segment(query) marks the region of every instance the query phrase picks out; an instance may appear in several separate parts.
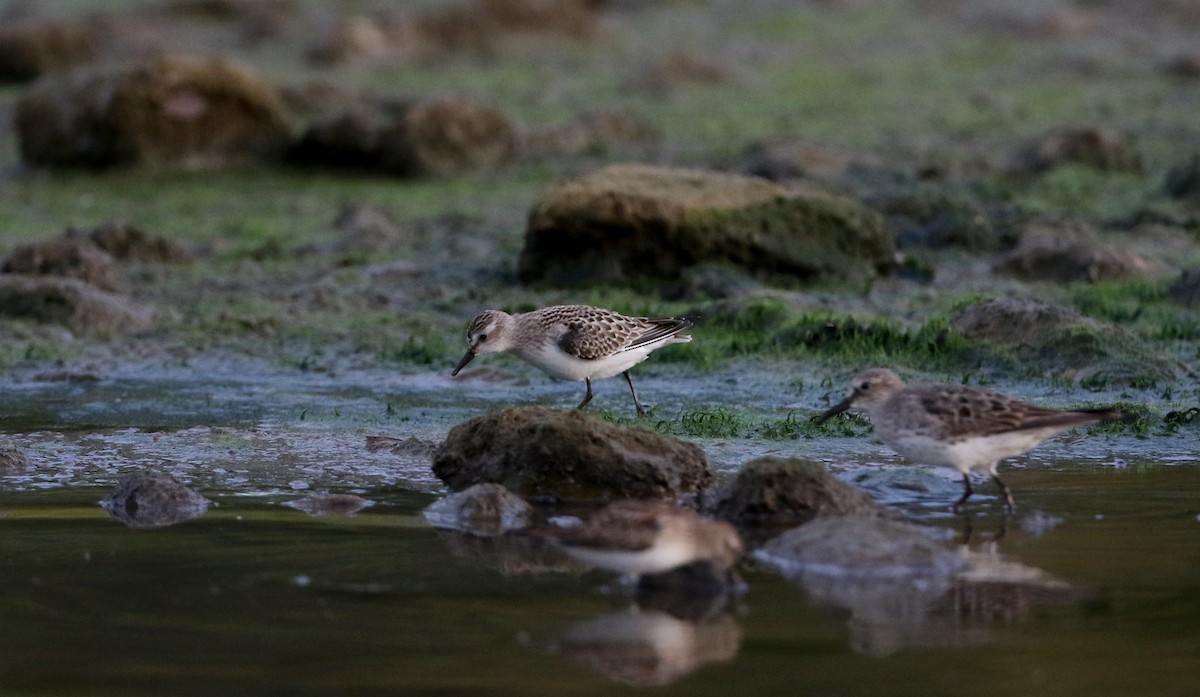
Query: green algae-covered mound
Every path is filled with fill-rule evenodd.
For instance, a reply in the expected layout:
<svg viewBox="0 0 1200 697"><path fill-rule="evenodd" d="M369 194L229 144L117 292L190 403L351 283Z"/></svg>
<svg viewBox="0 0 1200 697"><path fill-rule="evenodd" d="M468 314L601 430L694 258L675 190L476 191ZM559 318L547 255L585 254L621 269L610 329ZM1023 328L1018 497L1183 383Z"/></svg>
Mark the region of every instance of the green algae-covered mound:
<svg viewBox="0 0 1200 697"><path fill-rule="evenodd" d="M669 498L701 490L714 479L703 450L697 445L644 430L623 427L586 416L579 410L558 410L531 406L512 408L474 418L455 426L434 455L433 472L453 490L459 491L478 483L498 483L520 496L567 500L634 498Z"/></svg>
<svg viewBox="0 0 1200 697"><path fill-rule="evenodd" d="M558 183L542 194L532 208L518 271L522 282L568 285L626 281L637 277L676 279L684 269L707 262L728 264L762 276L798 281L867 279L891 268L895 251L878 215L857 201L816 190L787 188L763 179L727 173L637 165L613 165L579 178Z"/></svg>
<svg viewBox="0 0 1200 697"><path fill-rule="evenodd" d="M951 320L951 330L969 340L991 344L1008 351L1031 371L1072 379L1145 385L1175 378L1178 368L1173 361L1153 350L1139 339L1118 327L1039 300L1015 298L994 298L975 302L959 310Z"/></svg>
<svg viewBox="0 0 1200 697"><path fill-rule="evenodd" d="M236 158L278 156L291 137L283 104L274 88L246 69L223 60L203 60L179 57L161 57L119 69L77 72L61 78L45 78L34 85L17 103L16 123L22 158L27 164L42 167L106 167L155 164L218 165Z"/></svg>
<svg viewBox="0 0 1200 697"><path fill-rule="evenodd" d="M745 526L793 527L823 517L850 515L878 515L884 510L865 493L833 476L821 463L808 460L767 456L745 463L735 479L717 494L714 511L718 517Z"/></svg>

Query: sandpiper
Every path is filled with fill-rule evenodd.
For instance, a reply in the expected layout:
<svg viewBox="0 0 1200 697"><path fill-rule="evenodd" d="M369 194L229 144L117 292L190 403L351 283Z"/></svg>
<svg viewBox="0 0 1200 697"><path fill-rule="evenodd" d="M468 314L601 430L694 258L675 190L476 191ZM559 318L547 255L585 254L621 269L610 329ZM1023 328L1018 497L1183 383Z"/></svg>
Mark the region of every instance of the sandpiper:
<svg viewBox="0 0 1200 697"><path fill-rule="evenodd" d="M632 576L661 573L696 562L706 561L722 572L730 570L742 555L743 545L738 532L728 522L705 519L694 511L669 502L653 500L626 500L612 503L599 510L577 525L543 528L537 532L556 541L567 554L586 564Z"/></svg>
<svg viewBox="0 0 1200 697"><path fill-rule="evenodd" d="M905 384L894 371L873 367L854 376L849 394L844 400L818 417L818 424L854 406L868 413L879 438L904 457L922 463L956 468L963 474L964 495L953 505L958 511L972 494L969 474L973 471L986 472L1000 488L1009 510L1014 508L1015 500L1011 490L996 474L999 460L1024 453L1056 433L1081 425L1118 418L1121 413L1114 409L1057 410L1022 402L1002 394L970 386L943 384Z"/></svg>
<svg viewBox="0 0 1200 697"><path fill-rule="evenodd" d="M692 326L692 322L684 318L651 318L626 316L610 310L584 305L561 305L513 315L497 310L488 310L475 317L467 329L468 350L450 375L455 376L479 354L508 351L554 377L586 382L586 395L577 408L583 409L593 398L591 381L623 374L629 385L638 415L647 413L638 398L629 371L635 365L646 359L653 350L669 344L690 342L691 336L682 332Z"/></svg>

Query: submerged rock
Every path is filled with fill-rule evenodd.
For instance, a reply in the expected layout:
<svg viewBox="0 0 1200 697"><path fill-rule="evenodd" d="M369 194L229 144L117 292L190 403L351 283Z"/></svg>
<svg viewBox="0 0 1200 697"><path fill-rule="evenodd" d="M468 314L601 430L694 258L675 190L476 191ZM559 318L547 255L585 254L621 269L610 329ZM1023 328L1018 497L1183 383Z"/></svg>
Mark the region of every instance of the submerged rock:
<svg viewBox="0 0 1200 697"><path fill-rule="evenodd" d="M1179 368L1176 364L1117 326L1097 321L1074 311L1038 300L1015 298L996 298L977 301L962 308L951 319L951 329L968 339L997 345L1012 353L1025 368L1078 379L1147 384L1174 378Z"/></svg>
<svg viewBox="0 0 1200 697"><path fill-rule="evenodd" d="M19 470L28 468L30 464L28 457L18 448L13 444L0 440L0 472L8 470Z"/></svg>
<svg viewBox="0 0 1200 697"><path fill-rule="evenodd" d="M895 252L878 216L858 201L813 189L788 188L762 179L718 172L635 165L613 165L582 177L554 184L540 196L531 209L518 271L522 282L568 285L610 282L621 283L637 278L677 279L686 268L707 262L724 263L756 274L796 281L867 279L892 268Z"/></svg>
<svg viewBox="0 0 1200 697"><path fill-rule="evenodd" d="M638 498L669 498L701 490L714 479L703 450L694 444L643 430L614 425L588 416L577 410L557 410L531 406L512 408L468 420L455 426L434 455L433 472L453 490L462 490L474 484L489 482L499 483L521 496L557 499Z"/></svg>
<svg viewBox="0 0 1200 697"><path fill-rule="evenodd" d="M119 69L100 69L74 74L66 78L42 80L21 97L17 105L16 124L22 158L27 164L40 167L106 167L179 163L191 165L223 164L229 160L255 156L275 158L291 137L282 101L274 88L246 69L221 59L205 60L166 55Z"/></svg>
<svg viewBox="0 0 1200 697"><path fill-rule="evenodd" d="M299 510L311 516L350 516L368 507L375 505L375 502L353 494L312 494L303 498L286 502L282 505Z"/></svg>
<svg viewBox="0 0 1200 697"><path fill-rule="evenodd" d="M717 493L713 508L715 515L741 526L794 527L819 518L850 515L878 515L885 511L866 494L836 478L819 462L794 458L762 457L744 464L736 478Z"/></svg>
<svg viewBox="0 0 1200 697"><path fill-rule="evenodd" d="M1040 607L1076 600L1080 594L1067 584L1038 569L1008 561L995 554L952 549L933 537L935 531L910 524L877 518L845 517L816 521L783 534L754 554L757 560L803 586L813 601L834 608L839 616L847 617L853 647L871 655L888 655L907 648L957 646L982 640L997 622L1007 623L1023 618Z"/></svg>
<svg viewBox="0 0 1200 697"><path fill-rule="evenodd" d="M481 483L444 497L429 505L423 512L424 517L435 527L486 536L500 535L512 530L523 528L529 524L533 511L531 505L499 484Z"/></svg>
<svg viewBox="0 0 1200 697"><path fill-rule="evenodd" d="M90 336L119 334L146 330L153 324L155 313L151 308L138 304L127 298L94 287L77 279L6 274L0 274L0 316L25 317L41 322L65 325L75 333Z"/></svg>
<svg viewBox="0 0 1200 697"><path fill-rule="evenodd" d="M902 577L932 577L948 579L966 567L964 559L931 536L928 530L912 524L874 516L843 516L815 521L788 531L769 541L754 554L755 558L790 575L812 572L849 577L897 578Z"/></svg>
<svg viewBox="0 0 1200 697"><path fill-rule="evenodd" d="M109 496L99 504L115 518L132 528L153 528L167 526L200 516L206 512L209 503L207 499L172 476L140 472L122 478Z"/></svg>

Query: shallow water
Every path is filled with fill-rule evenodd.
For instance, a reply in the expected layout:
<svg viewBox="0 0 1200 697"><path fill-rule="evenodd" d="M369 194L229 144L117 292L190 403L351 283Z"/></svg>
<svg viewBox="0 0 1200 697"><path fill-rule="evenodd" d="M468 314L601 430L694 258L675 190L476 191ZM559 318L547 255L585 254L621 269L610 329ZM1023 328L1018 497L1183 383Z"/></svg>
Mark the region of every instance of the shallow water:
<svg viewBox="0 0 1200 697"><path fill-rule="evenodd" d="M947 512L959 486L951 474L906 466L870 438L772 442L738 439L702 441L719 471L728 474L748 456L769 452L820 457L839 475L943 534L948 548L963 547L1003 568L1008 581L932 592L897 578L827 585L788 579L749 561L742 570L748 591L728 608L633 607L605 572L580 572L513 541L487 540L431 529L419 513L441 491L421 444L435 444L452 424L513 394L511 376L500 395L433 375L260 375L193 370L118 374L93 382L16 379L4 390L4 429L29 456L33 467L0 475L0 689L16 694L252 694L338 691L343 694L609 694L622 685L659 685L666 694L1192 695L1200 681L1200 481L1191 437L1058 439L1002 470L1021 504L1015 515L1001 516L990 484L982 483L968 518ZM120 475L146 468L169 472L191 483L216 504L198 518L158 529L129 529L97 505ZM355 493L376 503L352 516L312 516L283 504L314 492ZM673 392L670 375L652 375L638 384L648 402L665 394L664 411L705 396ZM571 403L575 386L533 380L515 389L519 399ZM365 438L373 433L416 439L413 449L398 454L367 452ZM734 375L724 400L760 388ZM618 408L611 380L597 394Z"/></svg>

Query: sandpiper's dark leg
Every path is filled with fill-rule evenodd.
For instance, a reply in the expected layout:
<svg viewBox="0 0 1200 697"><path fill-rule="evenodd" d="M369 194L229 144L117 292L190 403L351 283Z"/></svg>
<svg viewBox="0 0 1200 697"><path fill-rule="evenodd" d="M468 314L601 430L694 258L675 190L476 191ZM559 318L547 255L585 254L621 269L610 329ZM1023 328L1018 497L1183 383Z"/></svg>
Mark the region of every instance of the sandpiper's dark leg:
<svg viewBox="0 0 1200 697"><path fill-rule="evenodd" d="M631 391L637 412L638 416L644 416L646 412L639 400L631 378L630 372L627 370L622 373L626 379Z"/></svg>
<svg viewBox="0 0 1200 697"><path fill-rule="evenodd" d="M579 405L577 405L576 409L584 409L588 404L592 400L593 396L590 378L585 378L586 386L586 395Z"/></svg>
<svg viewBox="0 0 1200 697"><path fill-rule="evenodd" d="M956 502L953 506L953 510L961 510L964 504L973 493L968 474L964 473L963 475L964 493L962 497L956 501Z"/></svg>
<svg viewBox="0 0 1200 697"><path fill-rule="evenodd" d="M993 474L992 479L1000 488L1005 497L1006 503L1005 507L1007 511L1011 511L1015 509L1015 499L1009 487L995 474Z"/></svg>
<svg viewBox="0 0 1200 697"><path fill-rule="evenodd" d="M960 508L957 509L962 514L963 528L963 535L962 544L966 545L970 543L973 535L973 523L972 514Z"/></svg>

